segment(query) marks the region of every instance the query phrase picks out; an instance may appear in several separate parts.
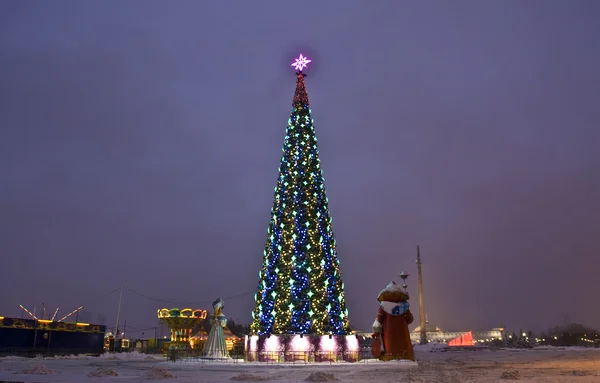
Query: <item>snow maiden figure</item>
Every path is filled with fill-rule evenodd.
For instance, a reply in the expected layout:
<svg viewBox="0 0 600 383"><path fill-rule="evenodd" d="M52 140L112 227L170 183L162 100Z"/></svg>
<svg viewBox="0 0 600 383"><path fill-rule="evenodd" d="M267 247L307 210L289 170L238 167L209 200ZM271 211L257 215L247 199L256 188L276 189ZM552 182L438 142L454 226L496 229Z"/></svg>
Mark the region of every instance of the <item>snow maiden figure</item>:
<svg viewBox="0 0 600 383"><path fill-rule="evenodd" d="M374 340L373 355L383 360L414 360L414 355L408 327L413 321L413 316L409 309L409 305L408 301L409 297L408 292L403 288L397 285L392 281L385 289L380 292L377 299L380 303L378 314L373 326L373 336Z"/></svg>
<svg viewBox="0 0 600 383"><path fill-rule="evenodd" d="M229 358L229 356L223 330L227 323L227 319L222 313L224 306L224 302L220 297L217 300L213 302L213 308L214 310L212 318L210 319L211 327L207 340L200 355L205 358L218 359Z"/></svg>

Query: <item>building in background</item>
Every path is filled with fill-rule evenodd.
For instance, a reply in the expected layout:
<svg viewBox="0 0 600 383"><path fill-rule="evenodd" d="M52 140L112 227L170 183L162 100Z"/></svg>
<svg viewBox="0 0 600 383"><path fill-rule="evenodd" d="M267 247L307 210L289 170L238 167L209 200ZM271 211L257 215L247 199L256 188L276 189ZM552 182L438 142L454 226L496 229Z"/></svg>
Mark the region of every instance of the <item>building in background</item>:
<svg viewBox="0 0 600 383"><path fill-rule="evenodd" d="M504 328L500 327L489 330L477 331L472 330L466 331L444 331L439 327L428 322L426 322L426 330L428 342L441 343L449 343L450 341L468 334L471 333L474 343L488 343L497 340L503 340ZM410 333L411 341L415 344L419 344L421 337L421 330L419 325Z"/></svg>
<svg viewBox="0 0 600 383"><path fill-rule="evenodd" d="M36 355L40 354L53 355L80 354L100 355L104 348L104 336L107 326L76 322L68 322L39 319L29 319L0 317L0 354L21 355Z"/></svg>

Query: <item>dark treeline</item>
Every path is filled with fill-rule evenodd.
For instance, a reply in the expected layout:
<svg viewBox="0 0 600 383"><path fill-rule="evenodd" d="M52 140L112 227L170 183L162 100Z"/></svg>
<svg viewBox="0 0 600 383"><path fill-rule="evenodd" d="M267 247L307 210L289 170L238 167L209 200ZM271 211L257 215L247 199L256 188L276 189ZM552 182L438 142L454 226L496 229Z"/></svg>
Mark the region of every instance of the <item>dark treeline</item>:
<svg viewBox="0 0 600 383"><path fill-rule="evenodd" d="M506 333L503 340L497 343L506 347L525 348L530 348L536 346L540 346L571 347L575 346L582 347L600 347L600 331L575 323L563 325L558 325L538 334L534 334L532 331L515 333Z"/></svg>

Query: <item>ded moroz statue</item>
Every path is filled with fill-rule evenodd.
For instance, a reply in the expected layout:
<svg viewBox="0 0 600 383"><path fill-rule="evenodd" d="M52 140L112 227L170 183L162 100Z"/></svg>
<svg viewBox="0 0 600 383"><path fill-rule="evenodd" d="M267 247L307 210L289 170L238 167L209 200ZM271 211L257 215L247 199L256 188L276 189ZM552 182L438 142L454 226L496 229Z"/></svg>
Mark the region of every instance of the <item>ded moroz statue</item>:
<svg viewBox="0 0 600 383"><path fill-rule="evenodd" d="M408 327L413 321L413 316L409 309L409 294L405 289L397 285L392 280L385 289L380 292L377 299L380 303L378 314L373 326L373 336L374 340L373 351L374 356L378 357L382 360L392 360L397 359L410 360L414 360L414 355Z"/></svg>

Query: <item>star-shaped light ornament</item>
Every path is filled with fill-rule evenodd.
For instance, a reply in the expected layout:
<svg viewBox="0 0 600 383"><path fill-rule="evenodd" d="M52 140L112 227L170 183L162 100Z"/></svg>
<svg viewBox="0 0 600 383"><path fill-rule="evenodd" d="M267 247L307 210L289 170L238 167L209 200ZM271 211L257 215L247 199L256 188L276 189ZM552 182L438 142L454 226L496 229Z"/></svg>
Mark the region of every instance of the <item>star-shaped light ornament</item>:
<svg viewBox="0 0 600 383"><path fill-rule="evenodd" d="M291 65L291 66L295 68L296 71L302 72L312 60L310 60L306 57L301 54L300 55Z"/></svg>

